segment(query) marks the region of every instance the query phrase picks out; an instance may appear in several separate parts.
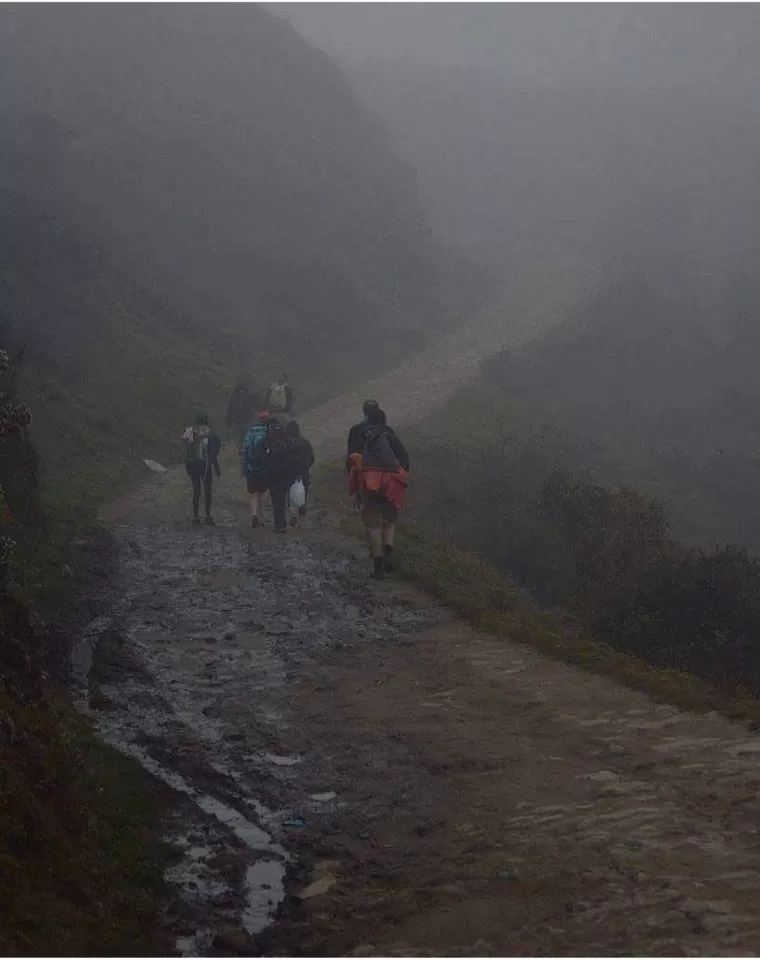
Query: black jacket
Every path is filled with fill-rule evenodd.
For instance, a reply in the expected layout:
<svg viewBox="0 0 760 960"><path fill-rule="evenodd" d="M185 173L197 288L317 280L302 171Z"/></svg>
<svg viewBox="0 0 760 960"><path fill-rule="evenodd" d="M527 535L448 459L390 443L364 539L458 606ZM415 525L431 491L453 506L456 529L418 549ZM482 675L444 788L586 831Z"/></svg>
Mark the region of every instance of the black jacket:
<svg viewBox="0 0 760 960"><path fill-rule="evenodd" d="M365 429L371 425L364 420L351 427L348 435L346 467L348 473L351 469L350 457L354 454L363 452L365 443ZM410 467L409 455L398 437L390 426L386 425L381 428L387 437L391 448L398 461L405 470L409 471Z"/></svg>
<svg viewBox="0 0 760 960"><path fill-rule="evenodd" d="M225 420L226 426L230 427L234 424L242 426L248 426L254 417L259 407L259 397L246 387L239 384L234 388L229 400Z"/></svg>
<svg viewBox="0 0 760 960"><path fill-rule="evenodd" d="M311 444L303 437L286 436L278 439L272 446L270 454L270 470L273 483L278 486L290 486L299 478L305 478L314 463L314 456Z"/></svg>

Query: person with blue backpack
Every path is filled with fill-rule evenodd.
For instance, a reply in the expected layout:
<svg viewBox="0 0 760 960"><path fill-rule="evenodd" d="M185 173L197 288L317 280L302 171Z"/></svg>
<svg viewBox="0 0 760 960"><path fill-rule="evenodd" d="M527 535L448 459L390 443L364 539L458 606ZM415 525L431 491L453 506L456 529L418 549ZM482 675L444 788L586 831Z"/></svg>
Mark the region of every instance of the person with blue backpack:
<svg viewBox="0 0 760 960"><path fill-rule="evenodd" d="M256 529L263 521L263 498L270 488L270 430L274 417L265 409L256 416L243 441L241 472L246 481L246 487L250 498L252 517L251 526Z"/></svg>

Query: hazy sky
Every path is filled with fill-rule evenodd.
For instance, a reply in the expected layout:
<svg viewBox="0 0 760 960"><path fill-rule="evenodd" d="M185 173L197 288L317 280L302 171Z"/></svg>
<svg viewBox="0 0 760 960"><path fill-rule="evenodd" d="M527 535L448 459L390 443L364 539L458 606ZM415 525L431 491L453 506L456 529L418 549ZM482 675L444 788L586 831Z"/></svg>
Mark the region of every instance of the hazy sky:
<svg viewBox="0 0 760 960"><path fill-rule="evenodd" d="M569 76L586 80L600 70L611 71L620 82L645 85L670 81L680 84L704 82L730 90L749 88L760 31L760 8L754 4L675 4L365 3L266 4L268 9L288 18L309 41L331 53L360 60L383 59L484 69L532 79L555 80Z"/></svg>

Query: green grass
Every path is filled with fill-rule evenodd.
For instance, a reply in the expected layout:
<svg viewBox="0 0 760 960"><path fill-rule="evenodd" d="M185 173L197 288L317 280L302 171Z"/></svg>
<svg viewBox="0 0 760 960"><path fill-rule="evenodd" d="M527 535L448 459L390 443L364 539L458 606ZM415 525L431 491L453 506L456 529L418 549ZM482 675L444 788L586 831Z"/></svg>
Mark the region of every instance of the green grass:
<svg viewBox="0 0 760 960"><path fill-rule="evenodd" d="M517 586L505 575L479 557L454 545L423 536L413 524L401 521L397 527L397 560L400 574L439 600L449 609L479 628L527 646L577 667L608 677L628 687L644 692L654 700L697 712L715 711L732 720L760 724L760 701L737 685L712 685L689 673L655 668L644 660L620 653L600 640L590 636L572 617L538 608L526 592ZM331 464L317 471L315 478L320 500L335 514L342 530L352 537L363 537L362 526L345 493L345 479L341 465ZM425 494L412 488L412 497Z"/></svg>
<svg viewBox="0 0 760 960"><path fill-rule="evenodd" d="M160 906L167 896L162 875L176 853L158 839L167 806L165 794L136 763L100 742L87 724L54 698L39 695L25 705L5 681L0 696L1 711L13 730L0 747L2 770L0 777L0 937L5 955L96 955L153 956L166 953L169 943L158 922Z"/></svg>

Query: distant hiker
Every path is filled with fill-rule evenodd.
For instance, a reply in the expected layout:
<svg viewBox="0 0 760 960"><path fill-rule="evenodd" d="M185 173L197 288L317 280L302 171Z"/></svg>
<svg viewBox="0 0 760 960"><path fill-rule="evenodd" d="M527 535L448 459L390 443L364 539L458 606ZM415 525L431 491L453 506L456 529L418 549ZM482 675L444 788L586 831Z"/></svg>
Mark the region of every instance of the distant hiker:
<svg viewBox="0 0 760 960"><path fill-rule="evenodd" d="M246 481L247 492L250 496L252 519L251 524L253 528L257 528L263 520L263 496L270 488L270 436L270 428L273 419L267 410L263 410L255 417L244 438L241 459L241 471Z"/></svg>
<svg viewBox="0 0 760 960"><path fill-rule="evenodd" d="M239 449L241 449L247 431L260 407L259 397L251 388L249 381L245 377L240 377L235 384L228 403L225 420L227 428L232 430Z"/></svg>
<svg viewBox="0 0 760 960"><path fill-rule="evenodd" d="M297 478L302 480L304 487L305 501L303 505L297 508L297 515L302 517L306 515L308 496L310 485L310 471L314 464L315 460L313 449L311 443L301 435L299 423L295 420L291 420L286 427L286 433L288 437L297 439L299 445ZM291 517L291 525L295 526L296 519L295 514Z"/></svg>
<svg viewBox="0 0 760 960"><path fill-rule="evenodd" d="M375 401L367 401L364 406L365 419L350 430L348 442L349 491L358 501L367 531L373 565L373 577L380 579L393 570L392 557L398 511L404 504L408 483L409 457L402 443L387 423L386 415Z"/></svg>
<svg viewBox="0 0 760 960"><path fill-rule="evenodd" d="M292 389L289 384L287 375L284 370L280 370L275 380L270 384L265 402L265 406L268 411L274 415L278 415L285 414L289 418L292 413L293 405L293 394Z"/></svg>
<svg viewBox="0 0 760 960"><path fill-rule="evenodd" d="M187 427L182 437L182 441L186 471L191 478L193 494L192 502L193 508L193 523L198 526L201 522L199 513L201 490L203 485L205 500L205 524L215 525L211 514L212 496L212 480L214 472L220 478L221 471L218 459L221 447L220 439L209 426L207 416L201 412L196 418L194 425Z"/></svg>

